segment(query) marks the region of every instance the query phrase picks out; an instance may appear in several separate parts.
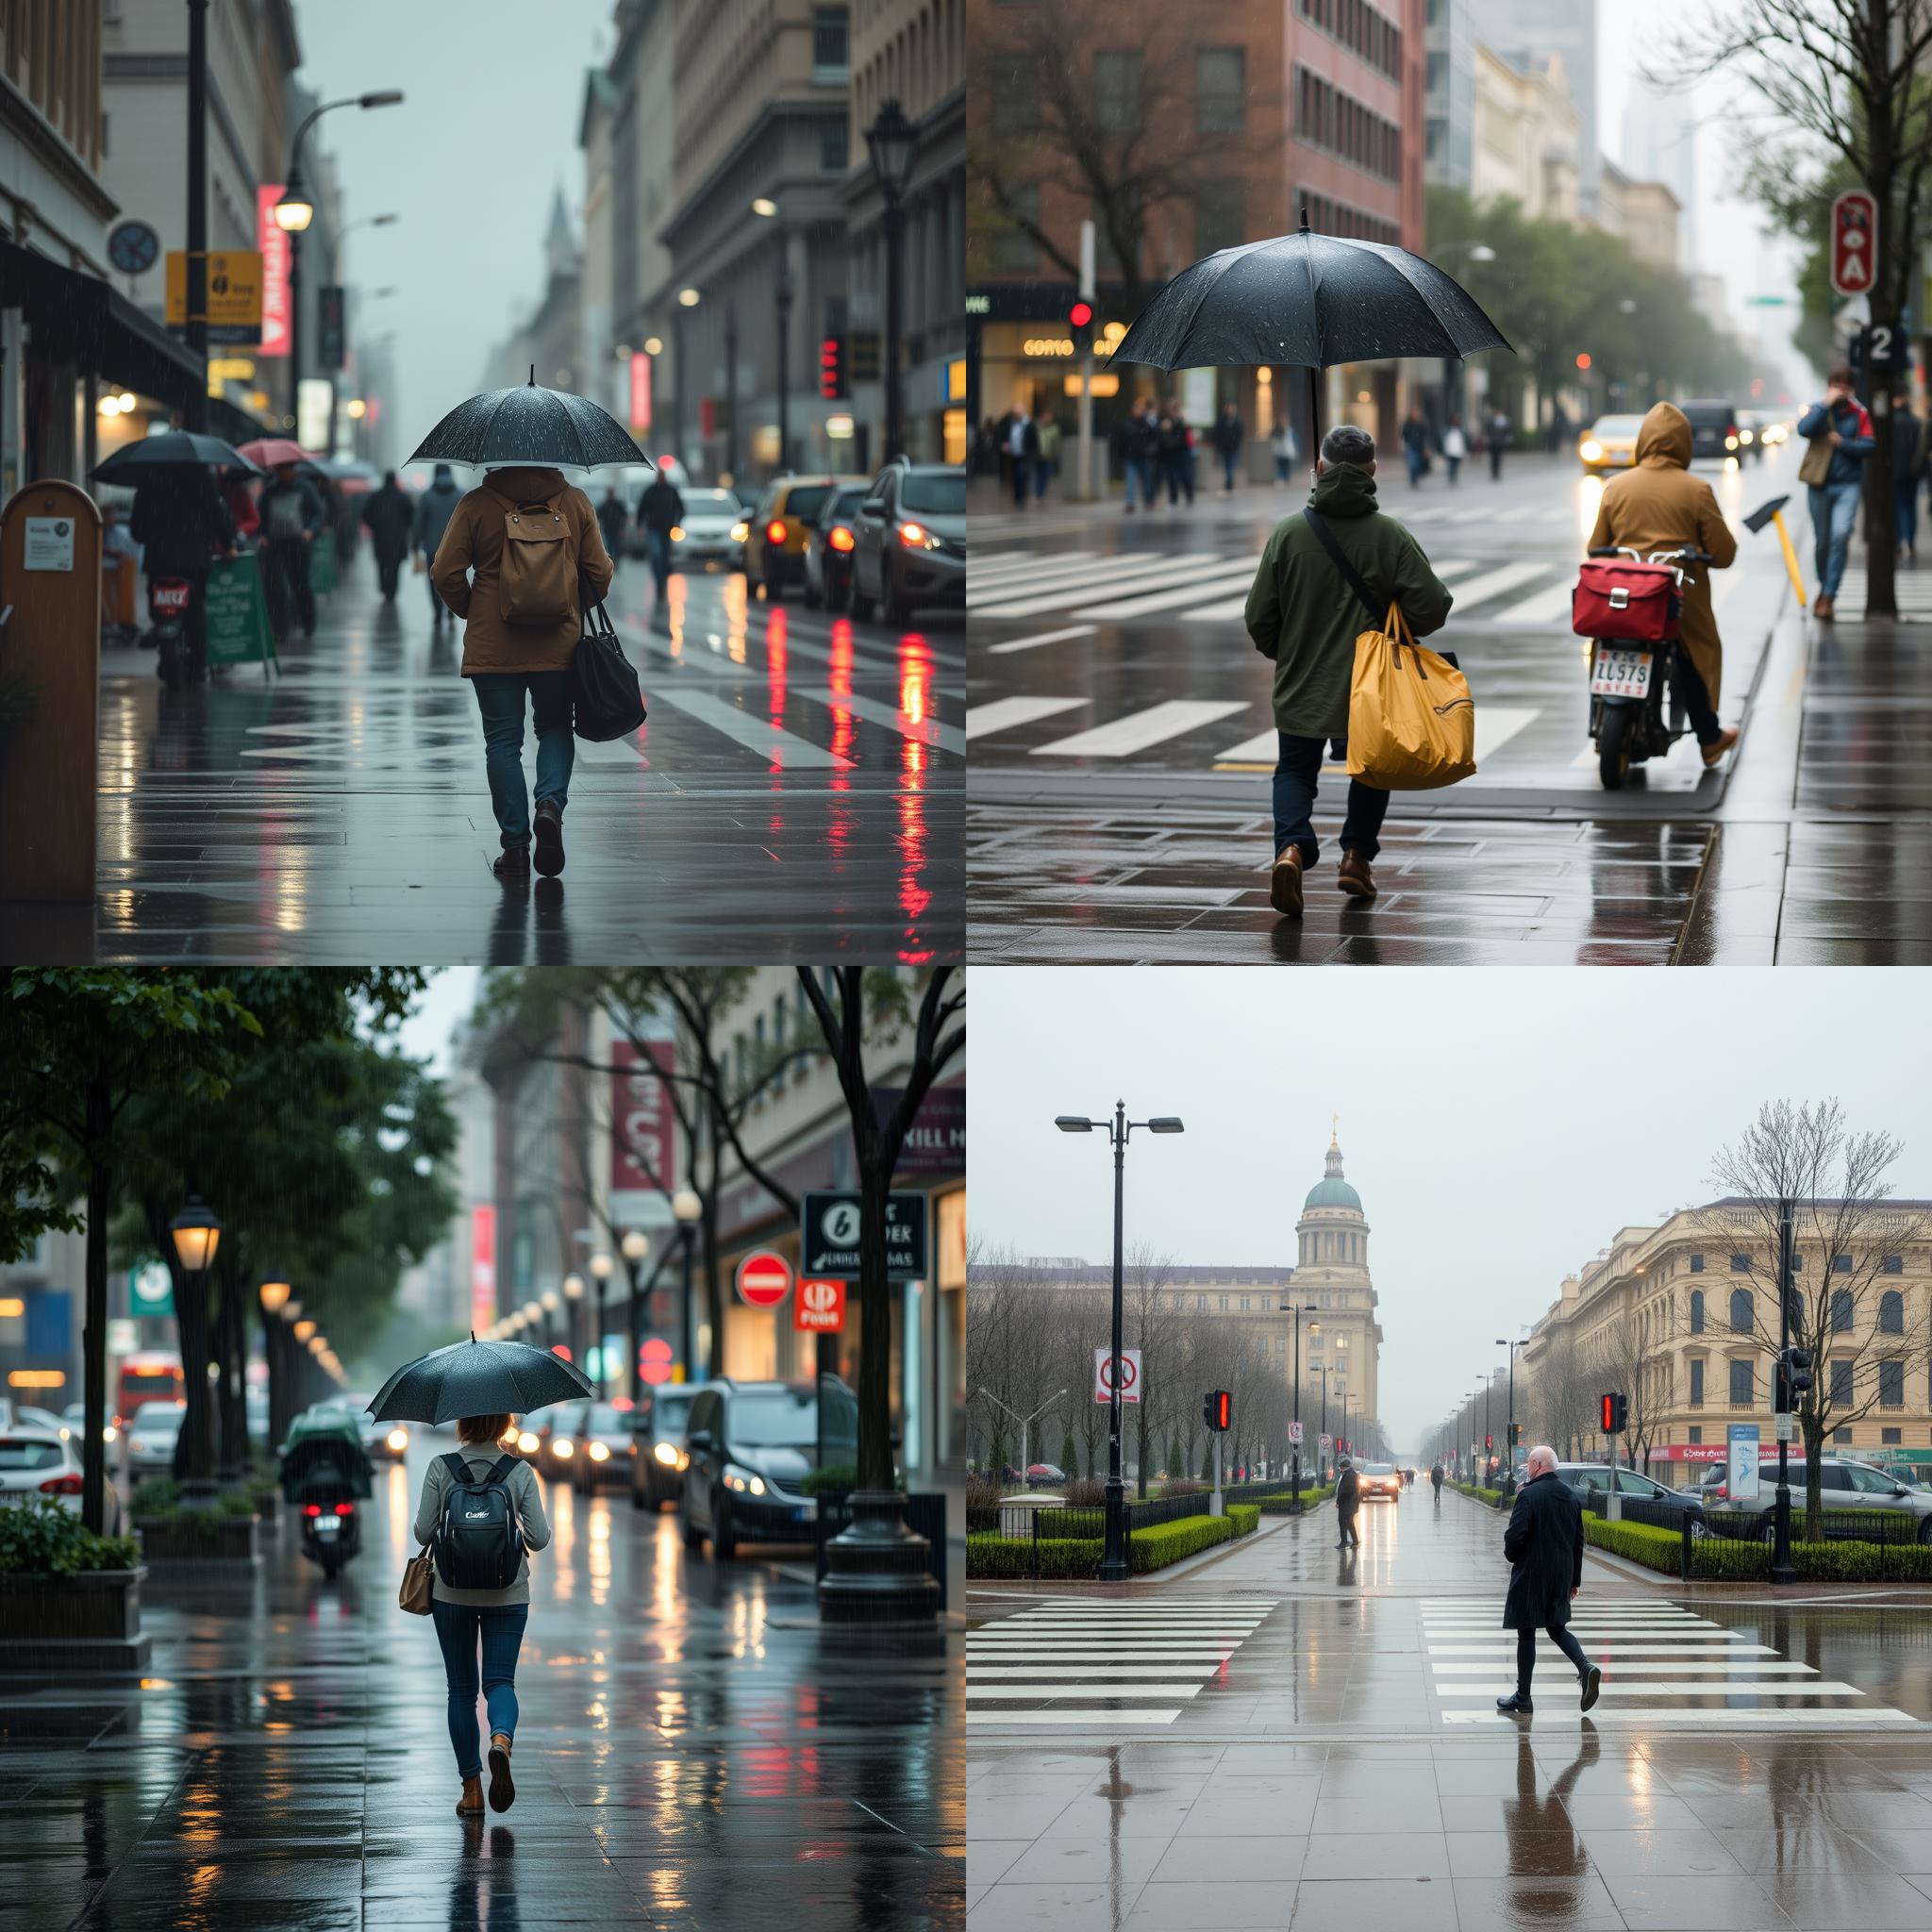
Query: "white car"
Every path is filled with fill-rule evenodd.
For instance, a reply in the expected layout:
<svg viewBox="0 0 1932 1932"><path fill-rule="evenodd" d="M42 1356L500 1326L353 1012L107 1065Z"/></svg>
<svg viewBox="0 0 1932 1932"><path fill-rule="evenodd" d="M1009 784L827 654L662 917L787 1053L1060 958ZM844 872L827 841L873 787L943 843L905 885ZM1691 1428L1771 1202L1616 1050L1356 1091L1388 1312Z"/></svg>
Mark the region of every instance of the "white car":
<svg viewBox="0 0 1932 1932"><path fill-rule="evenodd" d="M742 568L743 542L750 529L746 510L733 492L716 487L682 490L683 517L671 532L671 562L675 569L701 562L717 562L730 569Z"/></svg>
<svg viewBox="0 0 1932 1932"><path fill-rule="evenodd" d="M85 1402L69 1405L62 1412L61 1423L71 1440L78 1446L84 1440L85 1415ZM119 1441L121 1432L114 1423L110 1411L103 1428L103 1441L110 1446Z"/></svg>
<svg viewBox="0 0 1932 1932"><path fill-rule="evenodd" d="M167 1475L173 1473L177 1441L186 1407L170 1402L146 1402L138 1407L128 1429L125 1465L131 1475L157 1474Z"/></svg>
<svg viewBox="0 0 1932 1932"><path fill-rule="evenodd" d="M56 1430L18 1421L0 1435L0 1500L10 1501L41 1495L57 1496L65 1507L78 1510L83 1482L81 1465L74 1444Z"/></svg>

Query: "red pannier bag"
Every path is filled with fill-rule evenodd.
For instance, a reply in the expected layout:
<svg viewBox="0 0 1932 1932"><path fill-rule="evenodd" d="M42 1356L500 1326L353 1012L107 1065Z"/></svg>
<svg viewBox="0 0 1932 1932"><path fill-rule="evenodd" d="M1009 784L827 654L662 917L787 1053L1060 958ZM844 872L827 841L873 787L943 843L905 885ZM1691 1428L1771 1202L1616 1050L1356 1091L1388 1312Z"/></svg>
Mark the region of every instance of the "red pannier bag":
<svg viewBox="0 0 1932 1932"><path fill-rule="evenodd" d="M1674 566L1661 562L1646 562L1624 558L1592 558L1582 562L1573 598L1573 628L1576 635L1590 639L1658 644L1678 639L1681 604Z"/></svg>

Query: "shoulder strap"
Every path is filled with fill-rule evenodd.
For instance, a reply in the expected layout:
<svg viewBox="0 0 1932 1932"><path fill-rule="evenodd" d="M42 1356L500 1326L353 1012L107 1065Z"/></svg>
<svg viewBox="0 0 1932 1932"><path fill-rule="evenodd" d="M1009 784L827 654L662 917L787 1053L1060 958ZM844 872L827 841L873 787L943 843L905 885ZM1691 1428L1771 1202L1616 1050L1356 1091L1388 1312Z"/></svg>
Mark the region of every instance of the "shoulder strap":
<svg viewBox="0 0 1932 1932"><path fill-rule="evenodd" d="M471 1480L466 1458L457 1452L447 1452L439 1458L445 1466L456 1482L466 1484Z"/></svg>
<svg viewBox="0 0 1932 1932"><path fill-rule="evenodd" d="M1302 513L1305 522L1314 534L1343 578L1374 621L1380 623L1386 618L1386 609L1377 607L1365 582L1347 558L1323 518L1311 508L1305 508Z"/></svg>
<svg viewBox="0 0 1932 1932"><path fill-rule="evenodd" d="M507 1483L521 1463L521 1458L507 1453L499 1457L483 1479L488 1484Z"/></svg>

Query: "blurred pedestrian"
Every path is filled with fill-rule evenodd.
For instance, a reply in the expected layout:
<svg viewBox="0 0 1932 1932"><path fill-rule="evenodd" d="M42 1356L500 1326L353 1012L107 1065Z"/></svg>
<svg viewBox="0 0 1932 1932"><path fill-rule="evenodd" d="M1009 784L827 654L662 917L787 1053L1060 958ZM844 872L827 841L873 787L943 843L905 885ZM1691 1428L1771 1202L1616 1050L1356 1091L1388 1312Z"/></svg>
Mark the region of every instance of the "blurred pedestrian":
<svg viewBox="0 0 1932 1932"><path fill-rule="evenodd" d="M1419 407L1412 407L1403 425L1402 436L1405 458L1411 489L1416 488L1428 467L1428 425Z"/></svg>
<svg viewBox="0 0 1932 1932"><path fill-rule="evenodd" d="M1537 1632L1541 1627L1576 1668L1582 1687L1581 1709L1587 1713L1597 1701L1602 1677L1568 1627L1571 1603L1580 1589L1585 1543L1581 1507L1572 1490L1556 1475L1557 1455L1549 1445L1539 1445L1528 1452L1526 1480L1518 1493L1504 1538L1504 1552L1512 1568L1503 1618L1504 1626L1517 1631L1517 1686L1514 1694L1497 1699L1497 1707L1507 1715L1531 1714Z"/></svg>
<svg viewBox="0 0 1932 1932"><path fill-rule="evenodd" d="M527 1553L544 1550L552 1538L536 1476L530 1463L504 1452L499 1440L511 1425L508 1414L462 1418L456 1423L458 1451L433 1458L426 1468L413 1528L416 1542L436 1550L431 1612L446 1672L448 1729L462 1786L456 1810L460 1817L482 1814L482 1763L475 1705L480 1688L490 1722L490 1806L500 1814L514 1803L511 1757L519 1711L513 1678L530 1605ZM522 1541L513 1579L502 1588L466 1588L445 1581L444 1567L458 1568L462 1558L443 1533L444 1499L456 1484L504 1483Z"/></svg>
<svg viewBox="0 0 1932 1932"><path fill-rule="evenodd" d="M611 558L614 568L620 560L629 522L629 515L617 487L612 485L608 488L605 499L596 508L596 516L605 547Z"/></svg>
<svg viewBox="0 0 1932 1932"><path fill-rule="evenodd" d="M1237 403L1230 399L1224 405L1213 430L1213 443L1222 465L1224 495L1233 494L1235 487L1238 460L1244 438L1244 428Z"/></svg>
<svg viewBox="0 0 1932 1932"><path fill-rule="evenodd" d="M1431 1467L1430 1477L1435 1499L1439 1503L1444 1482L1444 1471L1440 1457Z"/></svg>
<svg viewBox="0 0 1932 1932"><path fill-rule="evenodd" d="M275 465L273 476L262 491L258 508L261 525L259 541L266 553L272 621L277 641L287 635L297 618L305 636L313 637L316 621L316 603L310 576L310 545L326 525L326 509L322 496L293 462Z"/></svg>
<svg viewBox="0 0 1932 1932"><path fill-rule="evenodd" d="M420 567L427 571L462 493L454 481L453 470L448 463L436 463L430 487L416 502L412 543L422 561ZM427 578L435 630L450 613L440 596L432 575Z"/></svg>
<svg viewBox="0 0 1932 1932"><path fill-rule="evenodd" d="M1504 455L1508 447L1511 431L1510 417L1499 407L1489 415L1486 427L1486 438L1490 465L1490 472L1492 481L1501 480Z"/></svg>
<svg viewBox="0 0 1932 1932"><path fill-rule="evenodd" d="M430 570L442 600L465 624L461 670L475 692L484 731L487 773L503 850L492 869L508 885L527 880L534 831L521 755L527 696L538 743L534 835L536 869L550 877L564 870L562 823L574 757L573 708L567 668L581 633L583 609L605 597L614 574L589 498L553 468L519 464L493 470L457 505Z"/></svg>
<svg viewBox="0 0 1932 1932"><path fill-rule="evenodd" d="M1116 426L1111 443L1124 481L1124 510L1128 515L1135 510L1137 494L1147 510L1153 509L1156 490L1155 472L1158 445L1158 429L1151 399L1143 395L1137 397L1128 415Z"/></svg>
<svg viewBox="0 0 1932 1932"><path fill-rule="evenodd" d="M1892 397L1893 427L1892 468L1895 545L1915 560L1918 516L1918 491L1925 461L1924 425L1911 408L1909 396L1902 393Z"/></svg>
<svg viewBox="0 0 1932 1932"><path fill-rule="evenodd" d="M1049 481L1058 472L1061 432L1049 405L1043 400L1037 405L1033 426L1035 446L1034 470L1035 497L1042 503L1046 497Z"/></svg>
<svg viewBox="0 0 1932 1932"><path fill-rule="evenodd" d="M1457 485L1459 468L1468 452L1468 440L1459 414L1452 414L1441 439L1449 487Z"/></svg>
<svg viewBox="0 0 1932 1932"><path fill-rule="evenodd" d="M1820 587L1812 610L1819 622L1834 621L1836 596L1846 566L1852 532L1863 487L1864 465L1876 445L1870 417L1856 396L1850 368L1841 364L1830 370L1824 400L1810 406L1795 425L1795 433L1809 443L1797 475L1807 485Z"/></svg>
<svg viewBox="0 0 1932 1932"><path fill-rule="evenodd" d="M637 508L637 520L645 536L646 550L656 587L658 608L663 608L667 593L671 557L671 530L680 525L685 511L680 493L660 468L641 496Z"/></svg>
<svg viewBox="0 0 1932 1932"><path fill-rule="evenodd" d="M259 532L260 521L250 474L228 465L218 465L216 471L217 483L238 542L252 541Z"/></svg>
<svg viewBox="0 0 1932 1932"><path fill-rule="evenodd" d="M1039 453L1038 432L1033 418L1016 408L1012 412L1008 433L1008 453L1011 460L1012 501L1015 508L1021 509L1025 508Z"/></svg>
<svg viewBox="0 0 1932 1932"><path fill-rule="evenodd" d="M1324 438L1315 483L1303 513L1284 519L1269 539L1247 600L1244 622L1256 648L1274 663L1272 701L1280 751L1274 779L1273 907L1286 917L1303 914L1303 874L1320 857L1311 819L1325 744L1339 761L1346 758L1348 713L1357 636L1366 627L1385 623L1390 603L1397 603L1418 639L1440 629L1450 611L1453 596L1435 576L1420 545L1401 523L1379 512L1375 493L1375 451L1367 431L1344 423ZM1337 884L1349 896L1372 900L1376 891L1371 868L1390 793L1350 779Z"/></svg>
<svg viewBox="0 0 1932 1932"><path fill-rule="evenodd" d="M1350 1460L1344 1457L1340 1462L1335 1496L1339 1532L1337 1547L1359 1547L1359 1537L1357 1522L1360 1502L1360 1488L1358 1475Z"/></svg>
<svg viewBox="0 0 1932 1932"><path fill-rule="evenodd" d="M380 488L369 494L361 511L361 522L370 531L383 601L394 602L402 565L409 554L414 519L414 506L400 485L396 471L387 471Z"/></svg>
<svg viewBox="0 0 1932 1932"><path fill-rule="evenodd" d="M1275 483L1277 487L1287 487L1297 454L1294 434L1288 416L1277 415L1271 441Z"/></svg>
<svg viewBox="0 0 1932 1932"><path fill-rule="evenodd" d="M1176 506L1184 491L1191 508L1193 502L1193 483L1190 455L1190 427L1177 407L1171 405L1159 413L1157 423L1157 454L1170 508Z"/></svg>

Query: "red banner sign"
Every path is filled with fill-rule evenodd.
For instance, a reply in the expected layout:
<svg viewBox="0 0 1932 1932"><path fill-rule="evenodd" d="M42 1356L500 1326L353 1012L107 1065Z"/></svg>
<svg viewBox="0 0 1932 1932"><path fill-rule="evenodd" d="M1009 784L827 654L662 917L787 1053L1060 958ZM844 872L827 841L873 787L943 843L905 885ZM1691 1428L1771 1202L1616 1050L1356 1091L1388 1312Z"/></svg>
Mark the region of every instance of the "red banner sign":
<svg viewBox="0 0 1932 1932"><path fill-rule="evenodd" d="M612 1045L611 1154L610 1186L613 1192L674 1191L677 1188L675 1118L667 1083L658 1074L675 1069L676 1045L671 1040L645 1041L641 1050L633 1041L619 1039Z"/></svg>
<svg viewBox="0 0 1932 1932"><path fill-rule="evenodd" d="M472 1211L471 1327L480 1332L496 1320L496 1209L492 1204L475 1204Z"/></svg>
<svg viewBox="0 0 1932 1932"><path fill-rule="evenodd" d="M846 1284L841 1280L805 1279L800 1281L794 1303L794 1329L801 1332L834 1333L842 1331L845 1318Z"/></svg>
<svg viewBox="0 0 1932 1932"><path fill-rule="evenodd" d="M290 236L275 220L274 208L284 193L283 184L260 184L257 191L258 246L262 259L262 301L260 343L254 353L260 358L289 356L291 315L290 289Z"/></svg>
<svg viewBox="0 0 1932 1932"><path fill-rule="evenodd" d="M648 429L652 423L651 357L641 351L633 351L629 359L629 420L632 430Z"/></svg>

